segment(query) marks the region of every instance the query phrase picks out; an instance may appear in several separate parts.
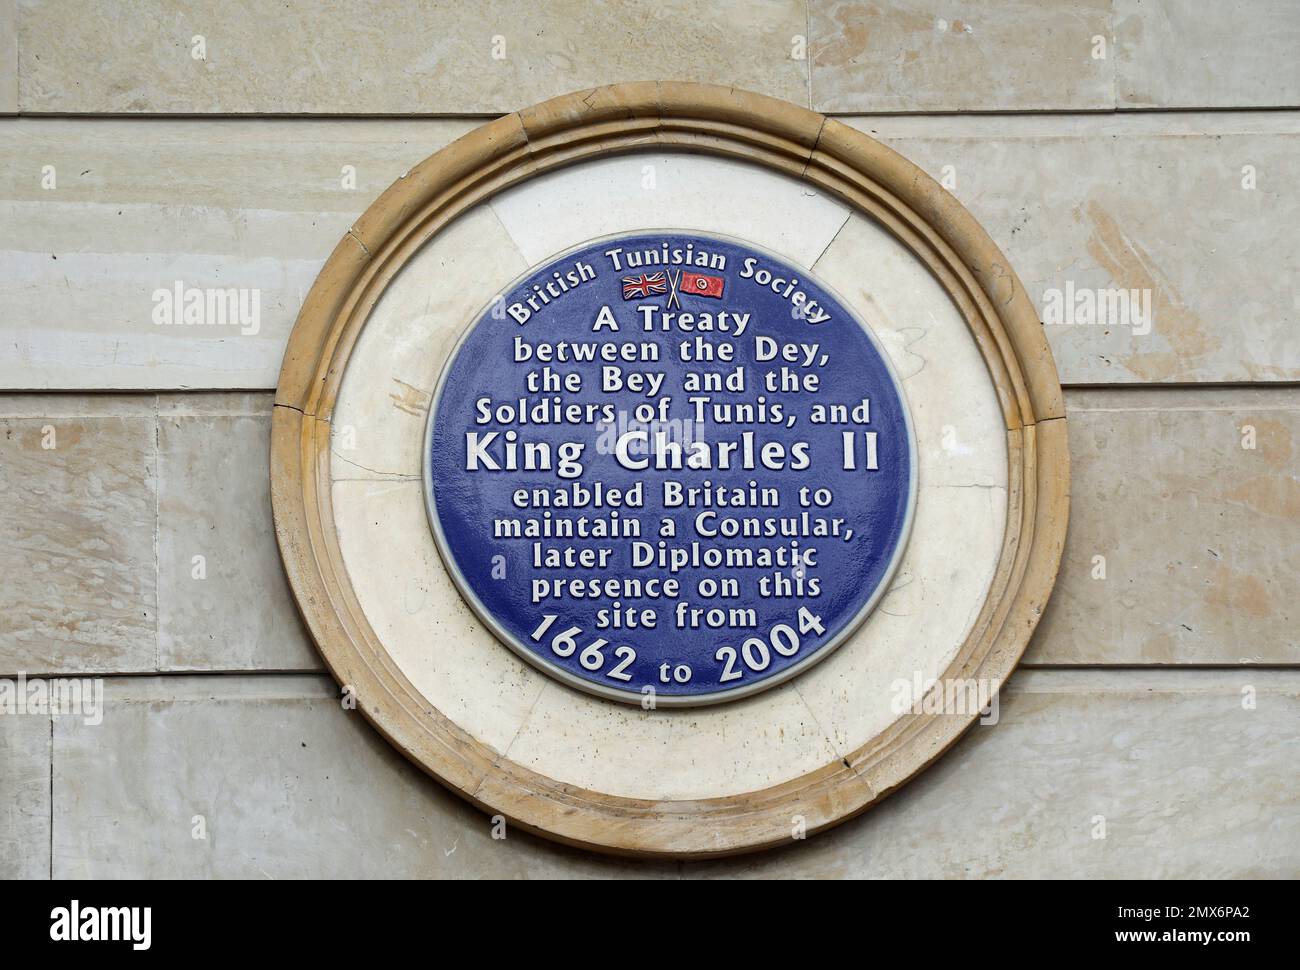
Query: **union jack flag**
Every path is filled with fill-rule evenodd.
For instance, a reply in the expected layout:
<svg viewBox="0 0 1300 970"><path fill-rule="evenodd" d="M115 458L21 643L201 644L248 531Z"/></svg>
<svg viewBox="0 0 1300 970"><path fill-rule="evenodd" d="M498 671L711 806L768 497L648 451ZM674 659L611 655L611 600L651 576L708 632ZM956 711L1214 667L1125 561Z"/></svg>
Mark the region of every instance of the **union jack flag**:
<svg viewBox="0 0 1300 970"><path fill-rule="evenodd" d="M623 298L627 300L666 293L668 289L668 284L666 272L658 272L628 277L623 277Z"/></svg>

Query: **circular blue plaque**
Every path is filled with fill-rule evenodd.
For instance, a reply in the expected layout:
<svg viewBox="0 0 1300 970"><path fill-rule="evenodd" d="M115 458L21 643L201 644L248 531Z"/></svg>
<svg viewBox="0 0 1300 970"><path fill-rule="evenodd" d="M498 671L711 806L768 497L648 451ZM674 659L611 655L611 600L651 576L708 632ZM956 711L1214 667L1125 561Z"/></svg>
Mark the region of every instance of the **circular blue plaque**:
<svg viewBox="0 0 1300 970"><path fill-rule="evenodd" d="M916 493L915 443L901 386L869 329L823 283L764 249L733 239L676 230L604 237L556 257L517 280L474 320L447 361L434 396L426 438L425 481L430 520L442 555L462 594L499 638L529 662L574 687L647 707L697 705L742 697L784 681L828 655L865 618L887 587L907 539Z"/></svg>

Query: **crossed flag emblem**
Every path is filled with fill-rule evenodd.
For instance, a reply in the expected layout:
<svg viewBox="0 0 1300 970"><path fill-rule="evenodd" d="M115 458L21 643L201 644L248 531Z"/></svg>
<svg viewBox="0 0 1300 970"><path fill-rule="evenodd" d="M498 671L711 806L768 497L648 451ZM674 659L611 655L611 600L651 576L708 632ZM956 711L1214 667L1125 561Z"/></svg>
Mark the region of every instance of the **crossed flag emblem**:
<svg viewBox="0 0 1300 970"><path fill-rule="evenodd" d="M628 300L669 293L667 308L680 307L680 295L688 295L719 299L723 296L725 282L723 277L696 273L686 270L668 270L622 277L623 299Z"/></svg>

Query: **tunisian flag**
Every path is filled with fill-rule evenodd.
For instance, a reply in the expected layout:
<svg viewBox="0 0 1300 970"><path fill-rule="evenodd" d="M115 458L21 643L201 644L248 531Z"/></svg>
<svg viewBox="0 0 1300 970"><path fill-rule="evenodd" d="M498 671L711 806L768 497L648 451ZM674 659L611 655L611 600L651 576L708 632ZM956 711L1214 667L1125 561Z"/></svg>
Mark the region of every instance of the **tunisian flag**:
<svg viewBox="0 0 1300 970"><path fill-rule="evenodd" d="M724 281L722 277L699 274L687 271L682 271L679 286L679 292L685 295L700 296L719 299L723 297Z"/></svg>

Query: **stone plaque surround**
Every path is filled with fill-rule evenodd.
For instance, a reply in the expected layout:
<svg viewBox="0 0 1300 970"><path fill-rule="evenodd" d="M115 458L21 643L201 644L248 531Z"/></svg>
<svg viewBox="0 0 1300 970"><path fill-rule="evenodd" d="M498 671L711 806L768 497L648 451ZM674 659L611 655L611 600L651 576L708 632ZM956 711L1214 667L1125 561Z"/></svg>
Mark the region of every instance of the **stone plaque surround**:
<svg viewBox="0 0 1300 970"><path fill-rule="evenodd" d="M798 819L814 832L864 809L930 763L974 718L894 712L895 682L938 677L1004 679L1023 651L1054 579L1064 533L1068 475L1059 384L1032 307L1000 253L951 197L907 162L861 134L810 112L754 95L702 86L648 83L564 97L486 125L409 172L370 209L341 243L311 292L291 339L277 397L272 465L277 531L295 593L328 665L376 727L418 764L486 810L562 841L621 852L699 857L787 842ZM620 232L656 229L699 231L749 240L816 274L870 326L903 382L915 428L920 486L911 538L890 589L860 628L826 661L770 691L708 708L645 711L579 692L545 676L504 648L461 599L439 556L424 508L421 461L427 409L442 366L475 315L523 271L585 241Z"/></svg>

